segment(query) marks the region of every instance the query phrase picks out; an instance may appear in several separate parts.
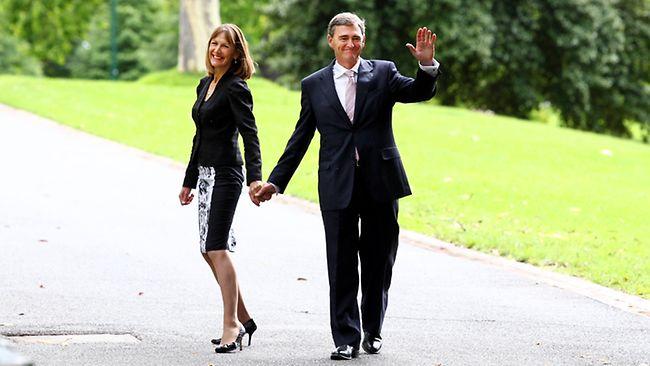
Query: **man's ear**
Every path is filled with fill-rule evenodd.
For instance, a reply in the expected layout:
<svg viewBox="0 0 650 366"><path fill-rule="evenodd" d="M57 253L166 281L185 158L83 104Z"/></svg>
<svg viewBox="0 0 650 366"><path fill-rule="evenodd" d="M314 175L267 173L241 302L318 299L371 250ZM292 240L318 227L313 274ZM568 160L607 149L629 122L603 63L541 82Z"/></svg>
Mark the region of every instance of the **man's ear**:
<svg viewBox="0 0 650 366"><path fill-rule="evenodd" d="M330 48L334 49L334 47L332 43L333 41L333 37L332 37L328 34L327 33L327 38L328 44L330 47Z"/></svg>

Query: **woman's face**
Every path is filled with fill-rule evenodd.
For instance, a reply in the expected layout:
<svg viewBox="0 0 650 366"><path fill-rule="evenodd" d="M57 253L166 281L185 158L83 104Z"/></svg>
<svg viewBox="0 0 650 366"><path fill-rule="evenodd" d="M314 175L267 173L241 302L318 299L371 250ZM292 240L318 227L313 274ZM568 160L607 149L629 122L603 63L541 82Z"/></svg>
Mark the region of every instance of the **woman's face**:
<svg viewBox="0 0 650 366"><path fill-rule="evenodd" d="M209 47L210 63L215 69L228 70L236 56L237 51L235 49L234 45L230 44L227 40L224 33L220 33L210 41Z"/></svg>

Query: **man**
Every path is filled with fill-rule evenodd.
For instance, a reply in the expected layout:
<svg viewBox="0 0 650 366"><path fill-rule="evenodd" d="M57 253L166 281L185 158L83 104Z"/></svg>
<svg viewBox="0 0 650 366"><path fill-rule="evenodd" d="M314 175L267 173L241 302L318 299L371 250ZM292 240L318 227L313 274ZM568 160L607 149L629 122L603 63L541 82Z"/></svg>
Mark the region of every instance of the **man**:
<svg viewBox="0 0 650 366"><path fill-rule="evenodd" d="M361 260L361 322L364 334L362 346L368 354L378 353L382 345L381 331L398 243L399 226L397 221L398 209L397 199L411 194L392 130L392 108L396 102L406 103L424 101L433 97L439 64L434 59L436 35L426 28L418 29L416 46L406 45L420 65L415 79L401 76L392 62L377 60L364 60L360 56L365 44L365 23L353 13L340 13L329 22L327 39L336 59L327 66L302 80L301 110L298 122L282 156L265 184L255 196L258 201L267 201L275 193L283 193L304 155L317 128L321 136L319 160L319 198L325 228L330 292L330 316L332 333L336 349L331 355L331 359L350 359L358 356L361 332L357 295L359 284L358 264Z"/></svg>

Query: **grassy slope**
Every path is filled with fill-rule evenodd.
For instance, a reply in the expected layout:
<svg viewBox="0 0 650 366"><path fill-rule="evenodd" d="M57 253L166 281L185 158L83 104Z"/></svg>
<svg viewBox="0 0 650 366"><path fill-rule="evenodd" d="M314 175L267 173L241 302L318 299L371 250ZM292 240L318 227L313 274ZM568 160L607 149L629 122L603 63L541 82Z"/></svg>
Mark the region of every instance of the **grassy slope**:
<svg viewBox="0 0 650 366"><path fill-rule="evenodd" d="M638 143L459 109L422 105L397 105L394 120L396 136L414 192L413 196L400 200L401 226L453 242L586 277L596 282L650 298L650 147ZM198 77L163 73L149 76L138 83L58 80L7 76L0 77L0 102L32 111L74 127L181 161L187 160L193 131L189 111ZM299 93L288 91L262 79L256 78L249 83L253 92L263 151L265 177L279 157L298 115ZM316 174L318 138L317 137L286 192L316 201Z"/></svg>

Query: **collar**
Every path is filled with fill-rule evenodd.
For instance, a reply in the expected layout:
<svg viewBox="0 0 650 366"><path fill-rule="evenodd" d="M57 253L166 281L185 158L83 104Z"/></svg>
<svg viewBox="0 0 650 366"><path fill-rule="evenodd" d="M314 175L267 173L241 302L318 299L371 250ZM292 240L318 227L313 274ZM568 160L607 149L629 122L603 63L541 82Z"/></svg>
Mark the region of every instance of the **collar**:
<svg viewBox="0 0 650 366"><path fill-rule="evenodd" d="M339 78L339 77L343 76L348 69L347 69L338 63L336 60L333 66L333 74L335 79ZM363 58L359 57L356 63L350 70L354 71L356 75L357 73L358 75L358 70L362 59Z"/></svg>

